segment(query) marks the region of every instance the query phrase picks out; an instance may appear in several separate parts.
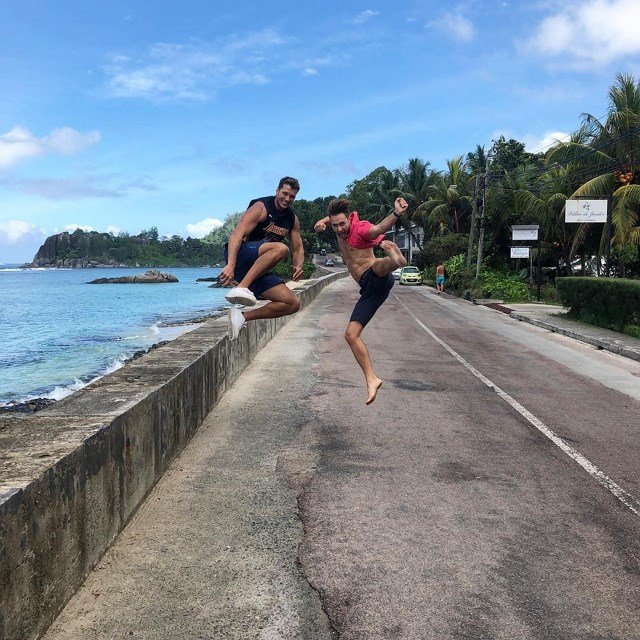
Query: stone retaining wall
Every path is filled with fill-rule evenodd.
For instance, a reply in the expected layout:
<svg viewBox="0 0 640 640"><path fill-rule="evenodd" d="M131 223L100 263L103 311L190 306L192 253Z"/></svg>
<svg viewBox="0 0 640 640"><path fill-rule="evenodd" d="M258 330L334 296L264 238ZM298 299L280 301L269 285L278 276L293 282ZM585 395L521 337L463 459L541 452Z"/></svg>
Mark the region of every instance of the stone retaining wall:
<svg viewBox="0 0 640 640"><path fill-rule="evenodd" d="M214 320L131 363L47 409L32 415L8 415L0 417L0 640L25 640L39 637L79 587L151 489L221 397L260 350L289 318L250 322L235 343L226 338L226 321ZM347 273L337 273L307 283L298 290L303 308L326 286Z"/></svg>

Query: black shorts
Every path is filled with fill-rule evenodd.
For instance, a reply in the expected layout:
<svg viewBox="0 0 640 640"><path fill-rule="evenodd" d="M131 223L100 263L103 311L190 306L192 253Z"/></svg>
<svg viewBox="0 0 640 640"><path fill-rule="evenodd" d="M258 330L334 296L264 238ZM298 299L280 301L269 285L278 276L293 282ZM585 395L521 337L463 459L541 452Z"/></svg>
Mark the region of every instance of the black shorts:
<svg viewBox="0 0 640 640"><path fill-rule="evenodd" d="M375 314L378 309L386 300L394 284L394 279L392 274L390 273L382 277L377 276L374 272L372 268L368 268L362 275L359 281L361 296L355 306L351 316L350 321L358 321L364 328Z"/></svg>
<svg viewBox="0 0 640 640"><path fill-rule="evenodd" d="M235 281L241 281L259 257L259 247L266 242L266 240L259 240L261 241L242 242L238 251L234 276ZM284 284L284 280L272 273L268 272L259 277L247 288L255 294L256 298L260 298L264 292L279 284ZM225 244L224 256L226 262L228 259L228 244Z"/></svg>

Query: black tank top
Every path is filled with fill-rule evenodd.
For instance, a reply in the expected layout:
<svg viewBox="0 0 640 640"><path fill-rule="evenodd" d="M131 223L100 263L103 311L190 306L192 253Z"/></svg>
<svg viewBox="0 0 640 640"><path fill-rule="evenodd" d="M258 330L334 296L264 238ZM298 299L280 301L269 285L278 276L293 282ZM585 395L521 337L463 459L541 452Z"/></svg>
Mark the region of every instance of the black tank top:
<svg viewBox="0 0 640 640"><path fill-rule="evenodd" d="M257 202L262 202L266 209L267 215L264 221L260 222L252 232L247 236L246 240L251 242L253 241L266 240L271 242L278 241L282 241L290 234L295 222L295 215L293 211L290 207L284 210L277 209L275 202L275 196L268 196L251 200L248 209Z"/></svg>

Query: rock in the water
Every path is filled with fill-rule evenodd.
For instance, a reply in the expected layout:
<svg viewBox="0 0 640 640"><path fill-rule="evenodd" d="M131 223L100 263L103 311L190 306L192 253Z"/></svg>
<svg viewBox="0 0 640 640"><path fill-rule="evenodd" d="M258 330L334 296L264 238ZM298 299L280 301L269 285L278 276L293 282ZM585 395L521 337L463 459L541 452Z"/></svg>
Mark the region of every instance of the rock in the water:
<svg viewBox="0 0 640 640"><path fill-rule="evenodd" d="M172 283L179 282L175 275L161 272L157 270L150 270L140 275L134 275L111 278L99 278L88 283L91 284L100 284L123 283Z"/></svg>
<svg viewBox="0 0 640 640"><path fill-rule="evenodd" d="M216 276L217 277L212 277L198 278L197 277L196 282L216 282L218 281L218 277Z"/></svg>

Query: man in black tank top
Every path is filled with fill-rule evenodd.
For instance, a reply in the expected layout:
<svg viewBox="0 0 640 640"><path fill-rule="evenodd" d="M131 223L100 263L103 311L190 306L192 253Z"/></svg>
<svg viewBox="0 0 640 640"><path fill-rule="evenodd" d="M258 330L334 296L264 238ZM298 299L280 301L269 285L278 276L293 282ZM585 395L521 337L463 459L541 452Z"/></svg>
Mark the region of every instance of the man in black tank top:
<svg viewBox="0 0 640 640"><path fill-rule="evenodd" d="M287 177L281 179L275 195L252 200L247 210L232 233L225 249L226 265L219 275L219 281L223 286L230 285L235 279L238 283L225 297L230 303L254 306L257 298L269 300L268 304L260 308L242 311L234 307L229 308L229 337L235 340L245 322L261 318L274 318L295 313L299 308L299 299L285 284L283 280L269 271L289 255L289 248L284 243L285 238L289 237L293 264L293 281L299 280L303 274L304 253L299 222L290 206L299 192L299 183L295 178Z"/></svg>

